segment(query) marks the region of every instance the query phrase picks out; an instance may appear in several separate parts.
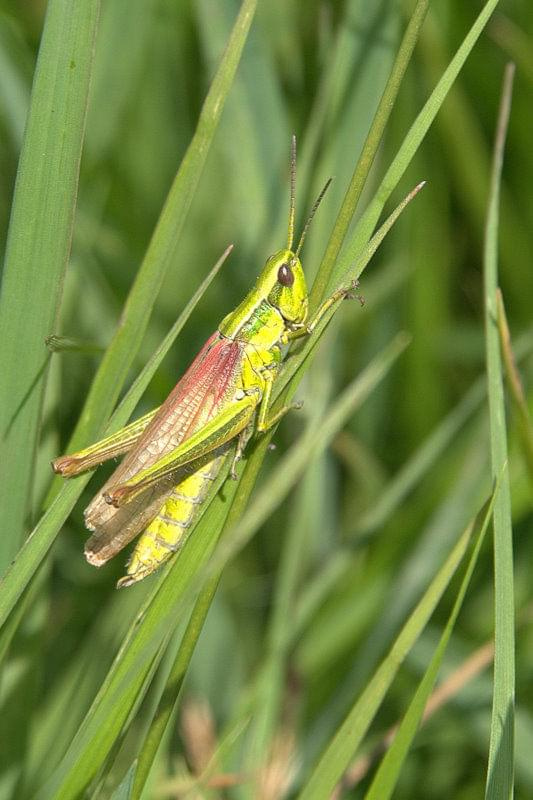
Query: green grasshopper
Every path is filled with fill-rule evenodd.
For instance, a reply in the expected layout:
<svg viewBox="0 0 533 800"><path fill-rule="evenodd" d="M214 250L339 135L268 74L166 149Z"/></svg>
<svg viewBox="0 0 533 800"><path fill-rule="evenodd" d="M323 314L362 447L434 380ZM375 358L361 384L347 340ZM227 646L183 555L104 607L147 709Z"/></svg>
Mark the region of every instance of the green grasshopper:
<svg viewBox="0 0 533 800"><path fill-rule="evenodd" d="M180 549L197 510L204 501L210 485L216 478L229 449L237 442L230 475L236 477L235 468L250 437L268 431L296 404L286 405L276 413L269 411L272 391L283 357L282 348L294 340L311 334L326 311L340 299L350 296L356 282L335 292L321 305L313 319L308 321L308 296L305 278L299 256L310 223L330 183L326 183L313 207L294 252L296 144L293 136L291 151L291 184L287 247L273 254L267 261L254 287L237 308L225 317L162 405L112 435L81 451L55 459L51 464L55 472L69 478L124 453L129 453L85 510L85 525L92 533L85 547L86 558L93 565L102 566L141 533L127 567L127 575L118 582L118 587L129 586L151 574Z"/></svg>

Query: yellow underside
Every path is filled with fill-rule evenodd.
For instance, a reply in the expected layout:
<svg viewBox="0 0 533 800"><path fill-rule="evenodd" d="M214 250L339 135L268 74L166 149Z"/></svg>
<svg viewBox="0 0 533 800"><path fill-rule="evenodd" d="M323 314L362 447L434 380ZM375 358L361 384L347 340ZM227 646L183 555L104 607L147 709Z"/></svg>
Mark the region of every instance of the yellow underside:
<svg viewBox="0 0 533 800"><path fill-rule="evenodd" d="M156 570L176 552L183 545L197 510L202 503L212 481L216 478L223 456L217 456L211 461L202 465L197 471L192 473L177 484L157 515L138 540L127 567L127 575L118 582L118 586L123 587L141 580Z"/></svg>

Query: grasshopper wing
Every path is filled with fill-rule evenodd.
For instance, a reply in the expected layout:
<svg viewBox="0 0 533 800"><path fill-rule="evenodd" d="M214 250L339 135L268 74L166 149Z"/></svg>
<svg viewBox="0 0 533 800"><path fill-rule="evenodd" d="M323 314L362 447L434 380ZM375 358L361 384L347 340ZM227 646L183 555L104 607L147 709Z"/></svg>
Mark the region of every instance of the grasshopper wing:
<svg viewBox="0 0 533 800"><path fill-rule="evenodd" d="M150 486L129 503L117 509L107 503L103 496L109 487L123 483L153 464L206 424L234 394L241 364L243 347L241 343L227 338L216 332L209 339L148 426L139 440L101 489L85 511L86 527L93 532L85 547L86 556L90 563L100 566L112 557L131 541L156 515L175 485L186 473L186 467ZM207 458L212 458L217 448ZM229 446L223 445L221 452Z"/></svg>

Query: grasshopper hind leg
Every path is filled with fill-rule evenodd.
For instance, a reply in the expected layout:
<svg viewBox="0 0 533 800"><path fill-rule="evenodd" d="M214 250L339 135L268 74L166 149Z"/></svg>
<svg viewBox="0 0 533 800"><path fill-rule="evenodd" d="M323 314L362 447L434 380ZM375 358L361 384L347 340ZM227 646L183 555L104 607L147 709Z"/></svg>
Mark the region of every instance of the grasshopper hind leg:
<svg viewBox="0 0 533 800"><path fill-rule="evenodd" d="M180 550L186 540L191 525L198 509L203 502L211 484L217 475L224 456L218 456L197 468L177 483L156 516L141 535L127 564L127 574L117 582L117 588L124 588L140 581L160 568L176 552Z"/></svg>
<svg viewBox="0 0 533 800"><path fill-rule="evenodd" d="M165 509L163 506L162 511L148 527L139 540L127 564L127 574L117 582L117 588L124 588L140 581L158 569L176 552L181 548L187 532L184 526L181 532L181 536L168 536L168 524L164 527L161 523L160 517Z"/></svg>

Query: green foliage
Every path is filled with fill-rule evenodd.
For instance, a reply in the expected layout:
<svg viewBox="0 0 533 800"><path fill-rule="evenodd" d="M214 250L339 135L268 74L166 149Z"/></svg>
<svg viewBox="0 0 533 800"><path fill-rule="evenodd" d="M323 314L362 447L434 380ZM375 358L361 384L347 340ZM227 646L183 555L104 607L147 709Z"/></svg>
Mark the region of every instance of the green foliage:
<svg viewBox="0 0 533 800"><path fill-rule="evenodd" d="M418 800L492 798L533 795L531 689L531 495L526 428L532 399L531 256L533 153L530 146L531 14L514 0L473 4L399 0L295 2L128 0L109 2L51 0L41 3L4 4L0 13L0 207L5 255L0 302L1 541L0 632L0 799L17 798L317 798L410 797ZM53 482L49 459L159 405L221 317L243 297L267 256L286 242L290 134L298 138L297 230L328 175L335 180L310 229L302 256L315 306L326 290L359 275L366 304L342 303L309 340L291 350L276 390L276 403L297 392L305 407L284 419L275 435L250 443L236 483L222 475L179 557L147 582L117 593L122 556L98 572L84 562L82 510L106 473ZM496 287L501 286L522 393L506 420L504 376L498 338ZM503 132L491 157L505 62L510 55L518 65L502 173ZM427 720L421 716L430 693L450 674L455 688ZM470 659L494 636L495 678L488 658L469 674ZM208 271L230 241L236 245L228 261ZM401 201L423 179L428 185L407 207ZM398 738L384 755L386 732L395 724ZM517 691L517 734L514 754L512 697ZM495 548L482 535L493 517Z"/></svg>

